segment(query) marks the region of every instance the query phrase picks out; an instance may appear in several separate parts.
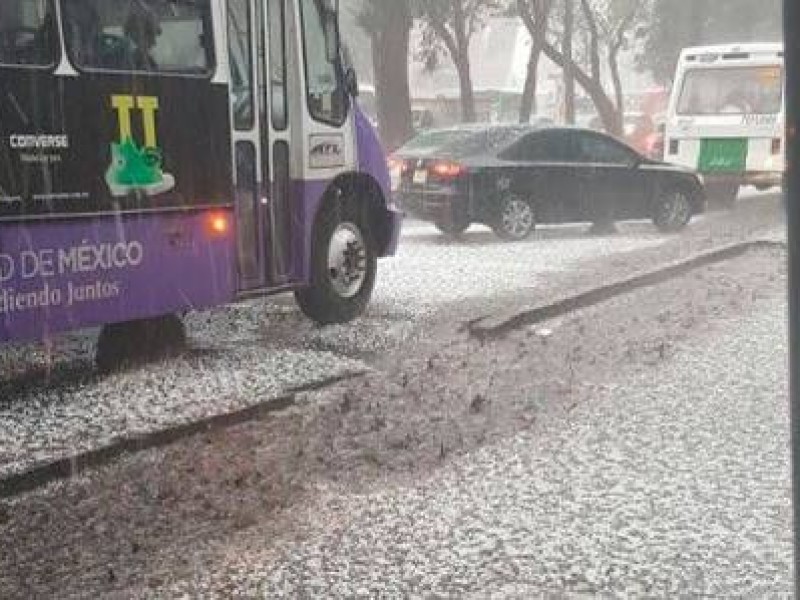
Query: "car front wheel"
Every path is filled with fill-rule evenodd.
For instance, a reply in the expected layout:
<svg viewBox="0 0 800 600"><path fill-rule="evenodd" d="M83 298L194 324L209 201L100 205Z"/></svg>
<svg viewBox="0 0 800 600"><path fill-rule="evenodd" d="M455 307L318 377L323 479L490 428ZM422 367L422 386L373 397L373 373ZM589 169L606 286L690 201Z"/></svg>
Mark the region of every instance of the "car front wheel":
<svg viewBox="0 0 800 600"><path fill-rule="evenodd" d="M693 211L691 199L687 193L681 190L671 190L662 194L655 206L653 221L655 225L660 231L669 233L678 231L684 228L690 221L692 217Z"/></svg>
<svg viewBox="0 0 800 600"><path fill-rule="evenodd" d="M528 201L512 193L502 198L495 223L493 229L497 236L508 241L521 241L529 237L536 228L536 219L533 205Z"/></svg>

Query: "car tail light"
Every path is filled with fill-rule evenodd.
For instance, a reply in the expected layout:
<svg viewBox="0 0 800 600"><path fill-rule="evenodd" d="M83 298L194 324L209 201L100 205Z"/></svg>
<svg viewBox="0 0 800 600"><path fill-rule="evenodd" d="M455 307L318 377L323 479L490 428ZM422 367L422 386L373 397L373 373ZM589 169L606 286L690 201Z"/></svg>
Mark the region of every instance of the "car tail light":
<svg viewBox="0 0 800 600"><path fill-rule="evenodd" d="M402 159L392 156L387 159L387 165L390 171L397 170L401 172L405 171L406 166L406 162Z"/></svg>
<svg viewBox="0 0 800 600"><path fill-rule="evenodd" d="M782 140L779 138L773 138L771 146L771 153L774 155L779 155L782 150Z"/></svg>
<svg viewBox="0 0 800 600"><path fill-rule="evenodd" d="M464 173L464 167L458 163L447 161L437 161L432 164L429 169L430 173L442 179L455 179Z"/></svg>

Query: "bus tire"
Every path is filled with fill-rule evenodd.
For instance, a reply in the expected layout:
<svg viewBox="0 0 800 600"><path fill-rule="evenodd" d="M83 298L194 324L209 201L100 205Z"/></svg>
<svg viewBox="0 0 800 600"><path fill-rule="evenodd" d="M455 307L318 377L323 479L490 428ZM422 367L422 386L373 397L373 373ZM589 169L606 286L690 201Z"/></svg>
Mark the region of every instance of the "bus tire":
<svg viewBox="0 0 800 600"><path fill-rule="evenodd" d="M180 354L186 347L186 332L182 320L176 315L167 315L161 317L106 325L102 329L97 342L95 359L98 370L102 373L114 372L129 366Z"/></svg>
<svg viewBox="0 0 800 600"><path fill-rule="evenodd" d="M740 185L736 184L723 184L718 183L707 185L706 192L709 204L713 208L731 209L735 204L738 197Z"/></svg>
<svg viewBox="0 0 800 600"><path fill-rule="evenodd" d="M309 287L296 291L295 298L304 315L321 325L348 323L363 314L371 298L377 275L377 254L375 241L369 226L371 221L368 207L352 198L345 195L338 199L328 201L319 214L314 229Z"/></svg>

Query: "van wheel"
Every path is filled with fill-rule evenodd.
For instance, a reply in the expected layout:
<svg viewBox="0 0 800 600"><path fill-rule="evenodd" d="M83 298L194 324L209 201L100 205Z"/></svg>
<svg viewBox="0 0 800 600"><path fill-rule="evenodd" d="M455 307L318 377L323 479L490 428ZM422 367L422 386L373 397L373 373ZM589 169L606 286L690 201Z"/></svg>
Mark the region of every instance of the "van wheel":
<svg viewBox="0 0 800 600"><path fill-rule="evenodd" d="M501 199L497 216L493 228L495 234L503 240L512 241L521 241L526 239L534 232L536 225L536 220L534 208L530 202L515 194L508 194Z"/></svg>
<svg viewBox="0 0 800 600"><path fill-rule="evenodd" d="M312 247L311 276L310 286L296 292L295 297L302 312L309 318L322 325L349 322L363 314L371 298L377 275L377 254L374 241L369 230L369 215L362 205L354 199L345 196L338 200L330 201L322 208L315 225Z"/></svg>
<svg viewBox="0 0 800 600"><path fill-rule="evenodd" d="M105 325L102 330L97 342L95 359L98 370L102 373L117 371L134 365L178 355L186 349L187 344L185 328L181 319L176 315L167 315L162 317Z"/></svg>
<svg viewBox="0 0 800 600"><path fill-rule="evenodd" d="M725 209L731 209L735 205L738 195L740 186L737 184L721 184L717 183L707 185L706 192L710 206Z"/></svg>
<svg viewBox="0 0 800 600"><path fill-rule="evenodd" d="M683 190L671 190L662 193L657 202L654 209L653 224L661 231L667 233L679 231L688 225L692 217L693 211L691 199Z"/></svg>

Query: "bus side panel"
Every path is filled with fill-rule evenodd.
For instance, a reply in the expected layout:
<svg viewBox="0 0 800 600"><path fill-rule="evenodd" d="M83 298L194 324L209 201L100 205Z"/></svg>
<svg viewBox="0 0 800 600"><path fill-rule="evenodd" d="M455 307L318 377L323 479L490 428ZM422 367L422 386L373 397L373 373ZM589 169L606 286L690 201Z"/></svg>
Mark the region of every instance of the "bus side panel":
<svg viewBox="0 0 800 600"><path fill-rule="evenodd" d="M310 281L310 269L315 221L322 204L325 193L331 182L326 180L311 180L307 181L295 180L292 184L292 195L294 208L293 215L293 222L296 233L293 237L293 279L301 285L308 285Z"/></svg>
<svg viewBox="0 0 800 600"><path fill-rule="evenodd" d="M328 180L293 180L291 193L294 208L292 221L295 228L293 235L293 262L292 279L300 285L307 285L310 281L310 268L315 220L323 201L325 193L332 182ZM399 242L403 214L391 203L390 178L383 150L373 128L358 108L355 114L355 128L358 150L357 167L360 172L370 175L377 183L383 194L386 204L386 216L390 237L383 253L384 257L395 255Z"/></svg>
<svg viewBox="0 0 800 600"><path fill-rule="evenodd" d="M77 328L151 317L193 309L202 309L231 301L235 294L235 252L232 232L212 225L221 218L233 223L232 211L131 215L132 216L33 222L26 224L0 224L0 341L44 339L51 334Z"/></svg>
<svg viewBox="0 0 800 600"><path fill-rule="evenodd" d="M0 68L0 217L17 218L47 215L92 214L232 204L229 111L226 86L216 85L201 77L168 77L87 72L78 77L57 77L45 72Z"/></svg>
<svg viewBox="0 0 800 600"><path fill-rule="evenodd" d="M354 117L358 150L358 163L360 171L369 175L377 182L384 199L386 211L385 218L387 222L386 230L389 234L387 242L382 249L381 257L395 256L399 244L402 221L402 213L392 200L390 175L384 151L373 127L362 111L356 106Z"/></svg>

